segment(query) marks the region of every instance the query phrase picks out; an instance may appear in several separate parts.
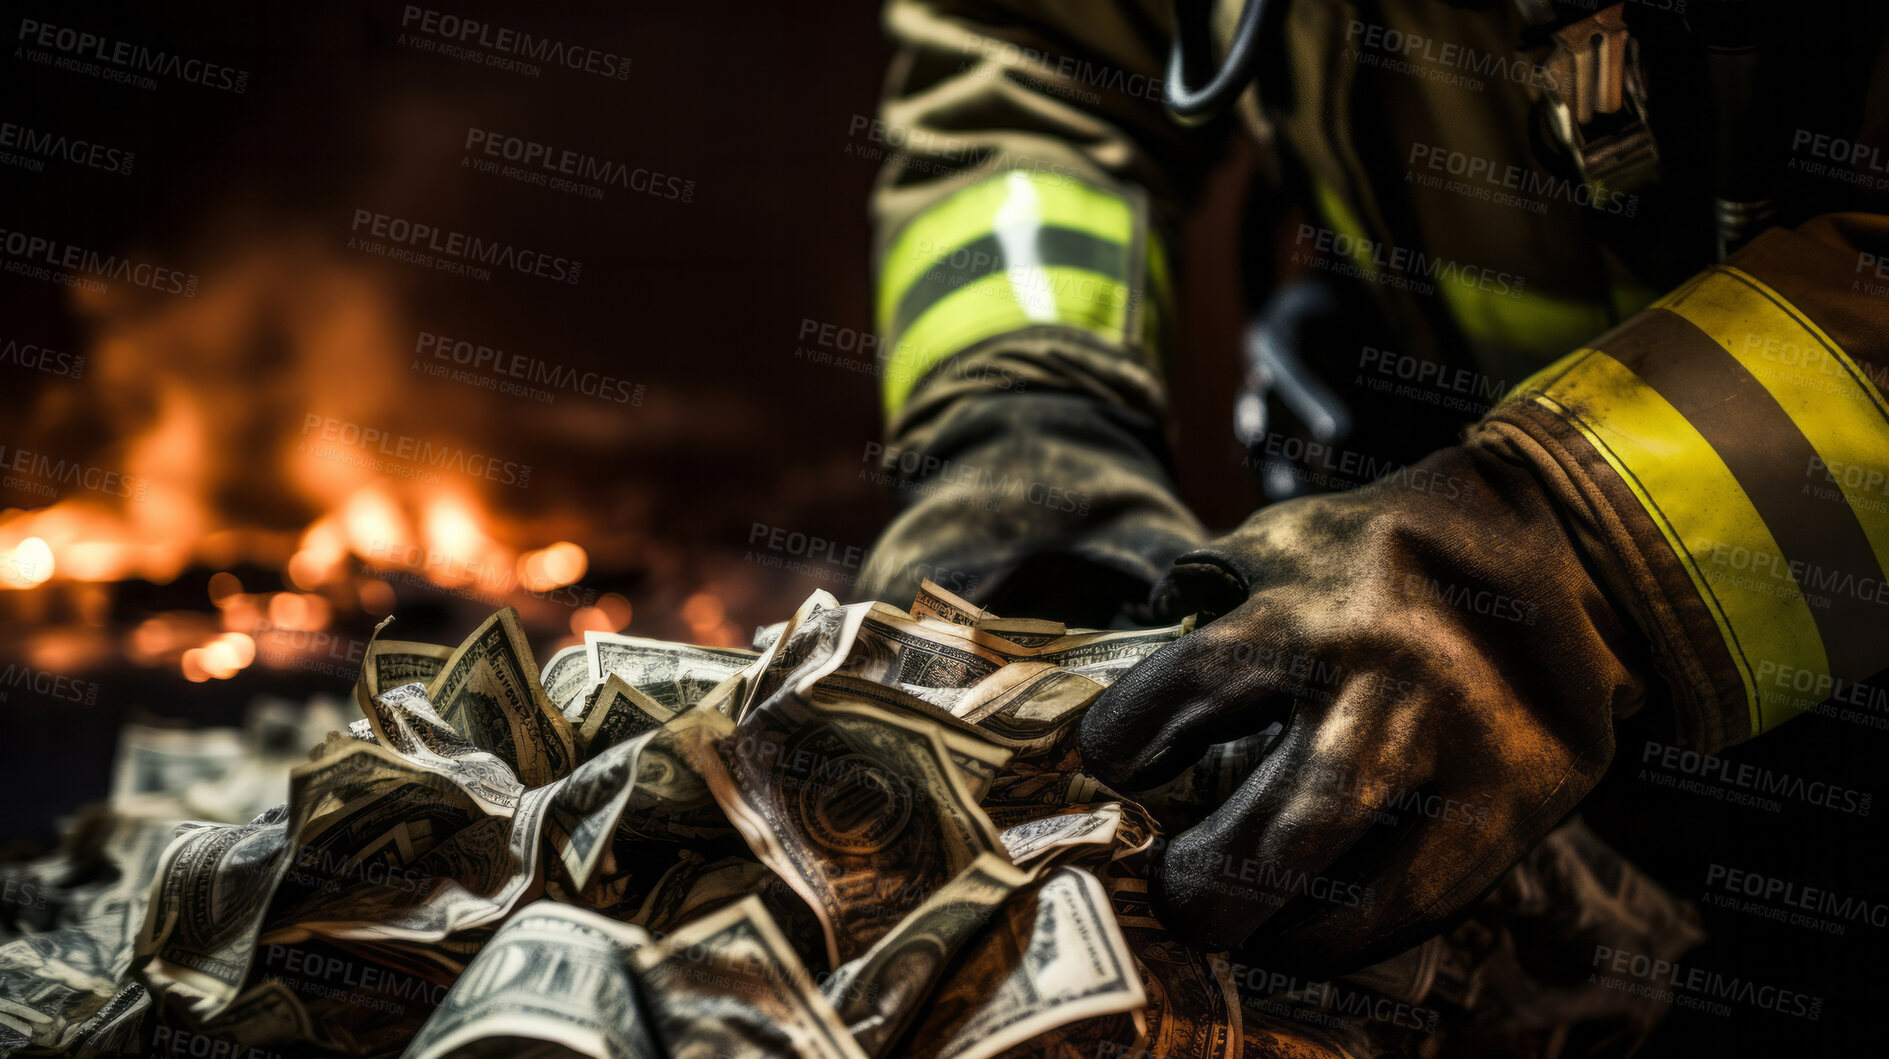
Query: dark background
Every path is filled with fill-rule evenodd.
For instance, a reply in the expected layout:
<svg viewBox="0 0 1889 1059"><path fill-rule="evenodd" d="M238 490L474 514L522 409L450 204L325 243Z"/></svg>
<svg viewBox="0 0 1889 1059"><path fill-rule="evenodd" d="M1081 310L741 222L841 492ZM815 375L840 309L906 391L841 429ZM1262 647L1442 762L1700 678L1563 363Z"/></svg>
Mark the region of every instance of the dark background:
<svg viewBox="0 0 1889 1059"><path fill-rule="evenodd" d="M147 258L202 277L194 300L122 288L89 298L48 283L0 273L0 336L88 356L79 381L0 364L0 444L140 472L156 457L138 447L176 406L196 409L194 440L158 462L180 469L173 499L198 515L181 531L206 541L235 527L272 542L333 511L335 500L297 477L287 456L311 407L531 464L530 488L480 487L474 497L522 550L569 538L589 550L586 591L619 593L635 611L626 631L661 638L743 640L755 625L780 620L815 587L845 595L857 565L816 560L801 571L774 569L749 546L758 523L865 550L887 513L863 453L879 435L876 383L860 354L834 350L835 365L797 355L805 322L869 331L866 200L876 169L855 120L872 115L888 52L873 4L496 4L453 2L449 13L630 57L623 81L547 65L536 78L429 53L401 41L401 3L120 5L6 3L8 37L28 17L215 60L251 73L242 95L162 79L154 92L52 69L0 55L0 119L136 151L129 177L51 161L41 173L0 165L0 227ZM125 647L150 615L210 611L209 576L232 569L251 593L286 588L273 544L225 544L197 547L172 576L0 593L0 658L97 685L90 706L11 688L0 699L0 839L22 853L52 840L59 817L107 792L114 735L122 721L235 724L253 695L346 694L348 678L307 669L255 666L225 681L186 682L173 660L138 665ZM1624 735L1618 774L1588 807L1595 826L1685 897L1700 897L1707 865L1724 862L1881 899L1882 847L1871 820L1788 804L1779 815L1735 808L1635 780L1640 736ZM1807 1053L1862 1036L1873 1019L1884 928L1854 923L1842 938L1707 908L1713 938L1697 961L1827 997L1825 1019L1815 1024L1740 1009L1732 1019L1676 1011L1662 1030L1658 1055L1747 1054L1760 1047ZM1254 501L1227 428L1240 317L1234 246L1243 204L1237 156L1225 165L1192 227L1175 382L1182 490L1210 526L1230 526ZM357 207L559 253L585 265L576 287L500 272L486 283L384 260L346 247ZM564 395L548 406L425 376L410 369L415 333L429 330L620 377L645 389L635 407ZM462 168L468 127L492 130L693 181L688 203L611 188L600 202ZM1812 716L1732 756L1796 774L1880 776L1884 735ZM409 579L395 586L401 637L454 643L490 608ZM569 604L519 601L541 652L572 640ZM343 640L363 640L378 616L337 596L330 629ZM45 502L7 488L0 510ZM721 619L685 610L705 596Z"/></svg>

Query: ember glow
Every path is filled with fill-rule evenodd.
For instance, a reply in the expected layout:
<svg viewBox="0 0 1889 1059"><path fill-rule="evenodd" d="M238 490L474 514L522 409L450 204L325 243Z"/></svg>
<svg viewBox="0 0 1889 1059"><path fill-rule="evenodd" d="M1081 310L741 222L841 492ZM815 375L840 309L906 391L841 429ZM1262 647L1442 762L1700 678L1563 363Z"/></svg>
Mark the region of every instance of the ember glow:
<svg viewBox="0 0 1889 1059"><path fill-rule="evenodd" d="M205 285L199 297L160 303L91 292L74 306L94 324L95 340L87 355L99 395L90 406L44 407L23 428L26 437L71 435L84 422L126 424L123 434L77 457L34 459L48 504L0 511L0 581L11 615L40 618L76 608L109 611L115 585L132 580L168 585L187 572L211 570L209 612L157 614L144 619L124 637L123 654L137 664L173 666L192 682L225 679L270 657L257 641L330 629L339 619L392 613L402 598L427 589L473 594L486 603L569 588L593 569L591 550L571 538L598 540L601 530L581 504L545 489L498 502L492 494L529 483L530 465L483 448L502 433L485 405L414 400L406 366L413 329L397 309L399 294L360 266L336 260L309 241L277 240L217 271L229 280ZM556 633L623 629L633 614L625 598L592 593L551 616ZM276 585L244 585L231 568L277 570Z"/></svg>

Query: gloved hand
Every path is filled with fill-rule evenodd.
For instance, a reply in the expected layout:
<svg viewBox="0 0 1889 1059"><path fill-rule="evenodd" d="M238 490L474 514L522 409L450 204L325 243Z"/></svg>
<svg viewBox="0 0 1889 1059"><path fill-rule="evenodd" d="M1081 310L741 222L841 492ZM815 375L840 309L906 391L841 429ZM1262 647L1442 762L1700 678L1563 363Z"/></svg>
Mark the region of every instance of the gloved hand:
<svg viewBox="0 0 1889 1059"><path fill-rule="evenodd" d="M1236 950L1265 965L1324 975L1363 966L1407 947L1443 926L1569 813L1602 775L1614 752L1613 719L1638 708L1645 694L1644 639L1597 585L1570 515L1551 497L1513 435L1480 427L1472 439L1350 493L1302 498L1263 509L1236 532L1182 558L1156 591L1156 606L1170 618L1198 610L1204 624L1125 674L1089 709L1080 732L1086 771L1123 791L1151 788L1184 770L1210 746L1281 724L1284 729L1234 795L1197 826L1172 838L1153 874L1156 906L1169 926L1207 948Z"/></svg>

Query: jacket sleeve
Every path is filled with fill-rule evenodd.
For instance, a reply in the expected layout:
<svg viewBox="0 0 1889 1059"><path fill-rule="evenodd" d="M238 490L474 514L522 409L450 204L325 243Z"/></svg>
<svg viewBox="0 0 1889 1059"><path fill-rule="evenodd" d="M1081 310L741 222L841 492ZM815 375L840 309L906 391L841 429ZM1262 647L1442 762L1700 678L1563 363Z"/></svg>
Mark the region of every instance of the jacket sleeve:
<svg viewBox="0 0 1889 1059"><path fill-rule="evenodd" d="M1199 542L1202 530L1174 495L1166 448L1160 355L1173 312L1164 231L1197 186L1206 162L1199 139L1168 120L1161 105L1168 5L1157 0L891 1L885 21L899 47L880 117L863 136L886 159L874 196L876 312L887 439L883 468L896 511L862 577L861 595L903 602L926 576L987 604L1002 600L1071 620L1105 618L1117 602L1141 597L1174 556ZM1052 600L1057 588L1095 599Z"/></svg>
<svg viewBox="0 0 1889 1059"><path fill-rule="evenodd" d="M1883 693L1870 683L1889 661L1889 405L1889 299L1889 217L1842 213L1766 234L1583 348L1525 381L1475 429L1505 434L1561 500L1600 575L1651 638L1655 665L1673 690L1682 741L1709 752L1775 727L1803 710L1877 710Z"/></svg>

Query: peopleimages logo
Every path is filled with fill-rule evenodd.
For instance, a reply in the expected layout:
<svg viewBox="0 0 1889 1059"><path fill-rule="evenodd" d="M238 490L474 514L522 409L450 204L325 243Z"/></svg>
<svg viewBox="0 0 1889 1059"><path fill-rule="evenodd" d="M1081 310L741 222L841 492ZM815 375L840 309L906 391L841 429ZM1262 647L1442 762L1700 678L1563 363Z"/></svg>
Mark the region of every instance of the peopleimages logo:
<svg viewBox="0 0 1889 1059"><path fill-rule="evenodd" d="M532 356L516 353L428 331L420 331L417 338L414 351L416 356L469 369L487 376L498 376L521 381L520 396L552 395L551 390L564 391L621 404L639 404L645 386L597 372L582 372ZM524 388L523 384L546 388L542 390ZM500 392L512 392L499 383Z"/></svg>
<svg viewBox="0 0 1889 1059"><path fill-rule="evenodd" d="M632 167L616 161L491 130L469 127L463 147L468 153L466 164L528 183L539 184L558 190L567 190L593 198L602 198L605 186L614 186L653 197L692 203L696 182L643 167ZM497 166L494 158L514 165Z"/></svg>
<svg viewBox="0 0 1889 1059"><path fill-rule="evenodd" d="M627 79L632 60L615 53L540 36L420 6L405 5L401 19L402 33L424 38L434 51L442 44L448 49L482 49L487 64L537 76L533 63L558 66L611 79Z"/></svg>
<svg viewBox="0 0 1889 1059"><path fill-rule="evenodd" d="M1702 967L1688 966L1653 955L1597 944L1591 961L1599 985L1722 1016L1731 1015L1730 1003L1812 1020L1819 1020L1824 1002L1822 997ZM1627 977L1602 976L1602 971Z"/></svg>
<svg viewBox="0 0 1889 1059"><path fill-rule="evenodd" d="M1629 218L1635 217L1639 203L1637 195L1607 190L1588 183L1579 183L1518 164L1508 163L1434 145L1412 143L1407 162L1406 178L1423 186L1438 187L1453 193L1543 214L1547 209L1543 200L1550 199ZM1443 175L1459 179L1444 182Z"/></svg>
<svg viewBox="0 0 1889 1059"><path fill-rule="evenodd" d="M25 58L78 73L97 76L105 73L96 63L120 72L105 79L120 80L148 90L157 86L154 75L240 95L246 91L249 71L162 51L129 41L115 40L85 31L22 17L15 41L64 57L50 63L44 60L54 57L46 52L28 53Z"/></svg>
<svg viewBox="0 0 1889 1059"><path fill-rule="evenodd" d="M48 348L33 342L24 342L8 337L0 346L0 365L10 365L76 380L83 376L87 357L83 354L73 354Z"/></svg>
<svg viewBox="0 0 1889 1059"><path fill-rule="evenodd" d="M361 464L391 475L413 477L418 469L450 472L523 488L529 485L532 469L530 465L507 461L456 447L308 412L304 418L302 433L305 440L298 446L298 452L332 458L332 453L321 443L347 450L356 450L370 457L387 457L399 463L394 464L371 458Z"/></svg>
<svg viewBox="0 0 1889 1059"><path fill-rule="evenodd" d="M43 159L51 159L122 175L130 175L135 159L134 152L90 141L81 137L71 137L18 124L11 121L0 121L0 162L37 172L44 170Z"/></svg>
<svg viewBox="0 0 1889 1059"><path fill-rule="evenodd" d="M1439 280L1491 294L1520 298L1527 282L1524 276L1453 260L1301 222L1297 230L1291 261L1394 288L1431 296L1437 292L1435 281ZM1311 254L1302 249L1308 241L1320 254Z"/></svg>
<svg viewBox="0 0 1889 1059"><path fill-rule="evenodd" d="M94 276L144 288L160 293L195 297L199 281L196 274L101 252L48 237L16 230L0 229L0 250L9 259L4 271L42 279L54 278L48 269L66 270L69 274Z"/></svg>
<svg viewBox="0 0 1889 1059"><path fill-rule="evenodd" d="M1861 923L1880 928L1889 927L1889 905L1766 874L1714 863L1707 868L1706 883L1730 895L1748 897L1777 905L1768 917L1838 933L1843 933L1843 921ZM1813 917L1829 917L1824 921Z"/></svg>
<svg viewBox="0 0 1889 1059"><path fill-rule="evenodd" d="M1641 765L1656 765L1664 774L1641 768L1641 779L1741 804L1752 804L1767 811L1777 811L1779 798L1858 816L1869 817L1873 806L1873 793L1849 788L1824 780L1814 780L1779 772L1749 763L1742 763L1648 739L1643 748Z"/></svg>
<svg viewBox="0 0 1889 1059"><path fill-rule="evenodd" d="M0 443L0 472L6 475L4 481L7 486L49 498L57 496L62 489L77 488L117 498L144 501L148 490L148 481L144 478L127 475L111 469L60 458Z"/></svg>
<svg viewBox="0 0 1889 1059"><path fill-rule="evenodd" d="M88 706L96 704L99 686L95 683L10 662L0 674L0 700L4 700L8 691L18 690L28 692L38 697Z"/></svg>
<svg viewBox="0 0 1889 1059"><path fill-rule="evenodd" d="M354 209L349 248L400 259L446 271L486 271L475 266L489 266L573 285L581 280L582 262L546 253L361 208ZM368 236L386 243L367 243L360 236Z"/></svg>

